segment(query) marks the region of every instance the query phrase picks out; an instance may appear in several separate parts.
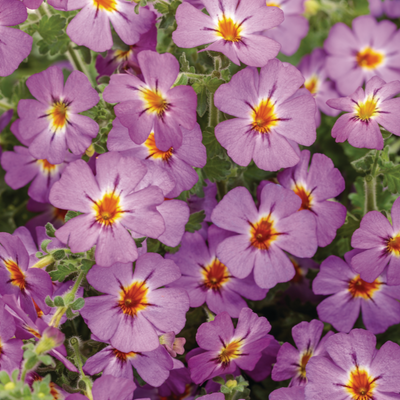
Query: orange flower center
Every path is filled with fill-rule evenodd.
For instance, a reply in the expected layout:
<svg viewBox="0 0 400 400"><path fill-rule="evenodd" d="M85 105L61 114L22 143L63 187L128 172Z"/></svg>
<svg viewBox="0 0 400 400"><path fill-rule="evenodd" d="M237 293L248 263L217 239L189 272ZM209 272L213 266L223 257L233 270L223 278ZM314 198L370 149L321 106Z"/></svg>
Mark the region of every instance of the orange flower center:
<svg viewBox="0 0 400 400"><path fill-rule="evenodd" d="M267 218L263 218L255 224L250 223L251 227L250 232L251 239L250 240L251 245L261 250L268 250L272 242L276 240L280 233L274 229L274 222L271 220L269 215Z"/></svg>
<svg viewBox="0 0 400 400"><path fill-rule="evenodd" d="M128 359L136 357L137 353L134 352L124 353L116 349L113 349L114 356L115 356L120 362L125 363Z"/></svg>
<svg viewBox="0 0 400 400"><path fill-rule="evenodd" d="M36 161L39 165L41 169L43 174L49 174L49 175L56 171L58 166L50 163L45 159L40 159Z"/></svg>
<svg viewBox="0 0 400 400"><path fill-rule="evenodd" d="M101 224L106 226L110 226L114 224L118 219L122 217L123 211L120 205L120 197L113 192L111 193L106 193L101 200L95 203L94 208L96 216L96 221Z"/></svg>
<svg viewBox="0 0 400 400"><path fill-rule="evenodd" d="M32 299L34 305L38 318L41 318L42 317L44 313L43 312L39 307L36 302Z"/></svg>
<svg viewBox="0 0 400 400"><path fill-rule="evenodd" d="M172 147L167 151L163 151L158 149L155 142L154 134L155 133L151 132L148 138L144 143L144 145L148 148L149 152L149 156L146 158L162 159L163 161L167 161L172 157L173 153L173 149Z"/></svg>
<svg viewBox="0 0 400 400"><path fill-rule="evenodd" d="M120 299L118 303L119 306L124 313L132 317L136 316L138 312L144 310L149 304L147 300L147 296L149 291L144 281L134 282L130 286L126 288L122 287L122 291L120 293Z"/></svg>
<svg viewBox="0 0 400 400"><path fill-rule="evenodd" d="M36 330L35 329L30 327L27 325L25 325L24 328L25 330L34 336L39 339L42 337L40 333Z"/></svg>
<svg viewBox="0 0 400 400"><path fill-rule="evenodd" d="M225 367L226 367L230 364L231 360L238 358L241 354L239 350L240 350L241 346L239 341L235 340L233 340L233 341L226 345L225 344L219 354L218 359L221 364Z"/></svg>
<svg viewBox="0 0 400 400"><path fill-rule="evenodd" d="M301 268L298 263L296 263L293 259L289 258L292 263L295 269L295 275L291 280L290 282L295 283L299 283L303 281L303 272Z"/></svg>
<svg viewBox="0 0 400 400"><path fill-rule="evenodd" d="M68 211L69 210L58 209L60 208L54 208L53 213L54 217L57 219L61 220L63 222L65 221L65 217Z"/></svg>
<svg viewBox="0 0 400 400"><path fill-rule="evenodd" d="M378 67L384 60L385 56L381 53L376 51L369 47L357 53L356 58L357 63L361 68L368 69L374 69Z"/></svg>
<svg viewBox="0 0 400 400"><path fill-rule="evenodd" d="M400 235L394 237L389 239L387 242L387 251L393 254L398 257L400 256Z"/></svg>
<svg viewBox="0 0 400 400"><path fill-rule="evenodd" d="M318 86L319 82L318 78L315 74L313 75L305 81L304 86L311 94L316 94L318 91Z"/></svg>
<svg viewBox="0 0 400 400"><path fill-rule="evenodd" d="M377 279L371 283L365 281L361 279L358 274L354 279L350 280L348 285L348 289L353 298L361 297L367 300L372 298L374 293L379 289L382 283Z"/></svg>
<svg viewBox="0 0 400 400"><path fill-rule="evenodd" d="M261 101L257 107L253 108L252 119L252 128L262 134L270 132L271 128L278 124L278 118L275 112L275 107L270 99L266 99Z"/></svg>
<svg viewBox="0 0 400 400"><path fill-rule="evenodd" d="M48 118L49 118L52 129L56 132L58 130L64 130L68 122L68 105L62 101L55 101L52 106L48 111Z"/></svg>
<svg viewBox="0 0 400 400"><path fill-rule="evenodd" d="M114 0L94 0L94 4L93 2L94 7L98 9L103 10L110 12L116 11L117 9L116 4L117 6L117 2Z"/></svg>
<svg viewBox="0 0 400 400"><path fill-rule="evenodd" d="M293 190L295 194L299 196L302 202L301 206L298 211L303 210L311 210L311 205L312 199L311 192L307 191L305 187L296 185Z"/></svg>
<svg viewBox="0 0 400 400"><path fill-rule="evenodd" d="M367 371L361 370L357 367L350 374L350 378L348 382L345 386L346 390L350 395L352 400L372 400L374 397L373 393L376 386L376 379L374 379L369 375Z"/></svg>
<svg viewBox="0 0 400 400"><path fill-rule="evenodd" d="M271 2L267 1L266 4L268 6L280 7L280 4L273 2Z"/></svg>
<svg viewBox="0 0 400 400"><path fill-rule="evenodd" d="M312 356L313 355L313 351L310 349L303 353L300 360L299 369L299 373L301 377L301 378L305 379L306 377L306 366L308 362Z"/></svg>
<svg viewBox="0 0 400 400"><path fill-rule="evenodd" d="M233 21L232 18L228 18L224 15L222 19L218 21L218 25L216 29L217 35L227 41L232 42L237 42L241 40L241 38L240 34L242 30L241 25Z"/></svg>
<svg viewBox="0 0 400 400"><path fill-rule="evenodd" d="M367 121L372 117L376 116L378 110L377 105L377 101L374 97L370 97L363 103L358 103L355 107L356 118L363 121Z"/></svg>
<svg viewBox="0 0 400 400"><path fill-rule="evenodd" d="M10 259L3 261L6 268L9 272L10 274L10 278L9 282L13 285L18 287L21 291L25 290L26 286L25 274L24 273L20 268L17 263Z"/></svg>
<svg viewBox="0 0 400 400"><path fill-rule="evenodd" d="M144 89L142 92L143 100L145 104L145 111L152 113L156 113L161 118L168 109L168 103L166 99L156 90L155 91L148 89Z"/></svg>
<svg viewBox="0 0 400 400"><path fill-rule="evenodd" d="M226 266L217 259L214 259L211 264L203 268L202 275L203 273L203 283L206 288L216 291L220 290L229 280L230 278L229 272Z"/></svg>
<svg viewBox="0 0 400 400"><path fill-rule="evenodd" d="M129 57L132 51L132 48L129 48L131 49L125 51L123 50L116 50L114 53L115 58L119 61L126 61Z"/></svg>

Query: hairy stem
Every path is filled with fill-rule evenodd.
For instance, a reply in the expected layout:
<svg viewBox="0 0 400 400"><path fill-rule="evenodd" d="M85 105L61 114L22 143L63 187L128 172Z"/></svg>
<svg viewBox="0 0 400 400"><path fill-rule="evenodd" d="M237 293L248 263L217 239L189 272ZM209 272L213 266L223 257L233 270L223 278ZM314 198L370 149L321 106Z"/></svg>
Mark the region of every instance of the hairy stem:
<svg viewBox="0 0 400 400"><path fill-rule="evenodd" d="M364 211L364 215L370 211L377 210L376 182L377 170L380 151L376 150L374 161L371 170L371 174L366 176L364 179L365 200Z"/></svg>

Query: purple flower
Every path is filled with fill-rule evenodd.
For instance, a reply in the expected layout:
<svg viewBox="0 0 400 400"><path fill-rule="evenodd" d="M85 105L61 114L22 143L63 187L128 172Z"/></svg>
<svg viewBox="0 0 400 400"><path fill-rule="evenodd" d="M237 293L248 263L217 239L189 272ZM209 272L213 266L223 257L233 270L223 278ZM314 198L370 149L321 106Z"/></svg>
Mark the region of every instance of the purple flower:
<svg viewBox="0 0 400 400"><path fill-rule="evenodd" d="M338 91L343 95L350 95L366 81L376 75L388 82L395 80L400 78L400 73L398 66L400 59L400 31L396 31L396 24L386 20L378 22L372 16L364 15L354 19L352 23L353 30L343 23L337 23L332 27L328 37L324 44L324 48L328 54L326 65L328 76L335 81Z"/></svg>
<svg viewBox="0 0 400 400"><path fill-rule="evenodd" d="M99 128L97 123L90 118L79 114L95 106L99 100L98 94L92 87L86 75L79 71L73 71L67 80L65 85L62 71L59 67L53 66L44 71L29 77L26 83L31 93L38 100L20 100L18 106L18 113L21 119L18 128L21 135L26 141L30 141L29 152L37 159L45 159L52 164L58 164L63 163L67 155L67 150L70 149L74 155L82 155L91 143L92 138L96 137Z"/></svg>
<svg viewBox="0 0 400 400"><path fill-rule="evenodd" d="M208 246L203 238L198 232L192 233L186 233L183 238L179 252L175 254L167 254L166 258L171 259L179 266L182 274L181 278L169 285L169 287L175 287L187 289L190 300L190 307L200 307L205 302L211 311L216 314L226 311L233 318L237 318L243 308L247 306L245 301L242 297L254 300L261 300L266 297L267 290L261 289L255 284L252 274L243 279L234 278L229 270L217 257L216 253L218 245L227 238L233 236L232 232L225 231L213 225L208 230Z"/></svg>
<svg viewBox="0 0 400 400"><path fill-rule="evenodd" d="M267 6L278 7L284 12L284 21L274 29L263 32L264 35L279 42L282 46L280 51L287 56L291 56L296 52L300 45L301 40L307 35L309 28L308 20L303 16L305 9L304 4L306 0L267 0Z"/></svg>
<svg viewBox="0 0 400 400"><path fill-rule="evenodd" d="M18 29L13 29L8 27L23 23L28 17L26 8L22 2L18 0L2 0L0 4L0 38L1 36L0 47L1 60L0 69L0 76L7 76L11 74L17 69L19 65L30 53L33 40L31 36L24 32Z"/></svg>
<svg viewBox="0 0 400 400"><path fill-rule="evenodd" d="M110 26L110 21L116 32L124 43L128 45L133 45L139 41L141 34L148 32L155 21L155 17L154 13L141 6L137 15L135 11L135 4L124 0L77 0L73 1L69 0L67 7L68 11L82 9L72 20L69 24L66 31L71 40L78 45L85 46L96 52L103 52L112 48L113 42Z"/></svg>
<svg viewBox="0 0 400 400"><path fill-rule="evenodd" d="M363 250L363 251L351 258L351 265L355 272L359 273L361 278L370 283L374 282L382 273L387 268L386 273L388 285L400 285L400 198L397 198L392 207L391 213L392 225L379 211L372 211L367 213L363 218L360 224L360 228L356 230L353 234L351 242L352 247Z"/></svg>
<svg viewBox="0 0 400 400"><path fill-rule="evenodd" d="M50 203L57 208L78 211L84 214L72 219L56 231L56 237L62 242L68 244L73 252L80 252L88 250L97 244L95 256L97 265L109 266L116 262L131 262L136 260L138 255L136 245L132 237L141 237L146 236L162 239L170 218L168 211L173 204L165 204L162 190L156 186L147 186L144 180L147 170L140 160L132 157L124 157L115 152L100 155L96 161L96 177L85 161L79 160L71 163L65 170L61 178L53 187L50 194ZM165 218L157 208L167 209ZM178 220L183 229L188 219L188 215L185 221ZM179 243L183 232L174 239Z"/></svg>
<svg viewBox="0 0 400 400"><path fill-rule="evenodd" d="M294 386L296 387L282 388L278 389L272 392L269 397L269 400L305 400L304 389L305 391L304 387L300 386Z"/></svg>
<svg viewBox="0 0 400 400"><path fill-rule="evenodd" d="M395 343L388 341L378 351L376 347L376 336L370 332L359 329L355 329L348 334L338 333L327 339L325 347L329 357L319 356L312 357L307 365L307 373L308 383L305 388L305 399L326 400L328 395L330 399L356 399L363 400L371 399L382 400L399 398L400 388L400 347Z"/></svg>
<svg viewBox="0 0 400 400"><path fill-rule="evenodd" d="M345 262L337 256L329 256L321 265L321 270L313 282L313 289L316 294L331 295L320 303L317 307L318 315L321 320L331 324L336 330L347 333L352 329L361 311L364 324L367 329L375 334L383 333L389 326L400 323L400 286L387 286L385 273L378 277L374 282L370 283L361 279L359 274L350 269L351 259L355 254L359 254L361 250L353 250L345 254Z"/></svg>
<svg viewBox="0 0 400 400"><path fill-rule="evenodd" d="M346 207L339 203L327 200L338 196L345 188L345 182L339 170L335 168L331 159L322 154L314 154L309 169L310 152L307 150L302 150L300 158L300 162L294 167L286 169L278 174L278 181L284 187L291 190L299 196L302 202L299 210L310 210L314 216L317 227L317 234L318 246L324 247L331 243L336 235L336 230L344 224L347 212Z"/></svg>
<svg viewBox="0 0 400 400"><path fill-rule="evenodd" d="M211 214L213 210L218 203L216 198L217 194L217 187L216 183L213 183L208 180L205 180L206 185L203 189L204 193L204 197L199 197L196 195L191 195L187 201L190 209L190 213L198 212L204 210L205 212L205 217L204 222L211 222Z"/></svg>
<svg viewBox="0 0 400 400"><path fill-rule="evenodd" d="M25 312L32 316L36 314L33 301L44 311L48 312L49 308L44 301L47 295L51 295L53 291L51 278L47 272L36 268L29 268L30 264L30 255L26 249L30 247L37 248L30 237L31 243L22 242L17 231L12 235L5 233L0 233L0 295L12 294L15 295ZM18 228L24 230L20 235L27 234L29 238L30 235L26 228Z"/></svg>
<svg viewBox="0 0 400 400"><path fill-rule="evenodd" d="M183 355L185 351L184 346L186 342L186 339L181 337L179 338L176 337L174 332L167 332L159 337L160 345L161 343L170 355L172 357L177 357L177 354L182 355Z"/></svg>
<svg viewBox="0 0 400 400"><path fill-rule="evenodd" d="M132 400L133 396L133 392L135 391L136 387L135 383L131 380L124 378L117 378L113 376L106 375L102 375L100 378L96 379L94 383L92 388L93 400L108 400L112 399L125 400ZM80 394L73 394L68 396L65 400L87 400L87 397Z"/></svg>
<svg viewBox="0 0 400 400"><path fill-rule="evenodd" d="M179 6L176 13L177 29L172 36L173 40L178 47L191 48L211 43L206 49L223 53L235 64L240 65L240 62L250 66L261 67L278 54L281 46L276 41L261 35L260 31L268 30L277 26L284 20L283 12L277 8L266 7L265 0L254 0L250 3L237 0L203 0L208 15L186 2Z"/></svg>
<svg viewBox="0 0 400 400"><path fill-rule="evenodd" d="M306 370L306 366L312 357L326 354L325 345L326 341L334 332L328 332L321 341L321 336L323 331L324 325L320 320L313 320L310 322L303 321L292 328L292 336L297 348L293 347L290 343L284 343L281 347L277 356L277 361L272 370L272 379L276 381L291 379L290 386L305 386L307 382Z"/></svg>
<svg viewBox="0 0 400 400"><path fill-rule="evenodd" d="M117 49L119 50L109 50L105 58L100 55L97 56L96 61L96 69L99 75L98 75L97 80L103 76L111 76L116 70L118 73L123 72L132 73L137 75L141 74L140 68L138 64L137 54L144 50L156 50L157 40L157 29L154 23L148 32L143 33L140 37L139 41L125 50Z"/></svg>
<svg viewBox="0 0 400 400"><path fill-rule="evenodd" d="M54 183L59 180L64 169L70 162L81 158L65 151L65 158L60 164L52 164L45 159L38 159L32 156L28 148L20 146L15 146L13 151L8 151L3 153L1 159L1 165L6 172L5 179L6 183L14 190L21 188L32 181L27 194L34 200L43 203L48 202L50 190ZM19 131L19 126L22 120L18 120L13 123L12 128L13 133Z"/></svg>
<svg viewBox="0 0 400 400"><path fill-rule="evenodd" d="M138 63L143 75L144 81L135 76L126 74L118 74L111 77L110 83L104 91L104 100L110 103L121 103L115 106L114 110L122 125L128 128L132 140L137 144L142 144L147 140L151 132L154 132L155 141L157 148L163 151L167 151L172 147L178 149L182 143L182 134L179 125L189 130L193 129L196 123L197 95L191 86L179 86L171 88L178 76L180 68L179 63L174 56L168 53L162 54L147 50L138 54Z"/></svg>
<svg viewBox="0 0 400 400"><path fill-rule="evenodd" d="M369 6L371 15L375 17L379 17L383 14L386 14L387 17L392 19L400 17L400 0L369 0Z"/></svg>
<svg viewBox="0 0 400 400"><path fill-rule="evenodd" d="M185 326L185 315L189 307L189 300L185 290L173 288L159 288L169 284L180 277L179 268L170 260L164 260L159 254L149 253L142 256L137 260L134 272L131 264L114 264L111 268L92 267L87 276L89 283L97 290L106 294L102 296L85 298L85 306L81 311L82 316L94 335L102 341L109 341L113 347L124 353L135 352L146 352L154 350L160 345L157 333L164 333L172 331L177 333Z"/></svg>
<svg viewBox="0 0 400 400"><path fill-rule="evenodd" d="M297 144L309 146L316 140L315 117L315 100L307 89L298 90L300 86L304 83L304 79L300 72L292 65L275 60L271 60L260 71L260 75L255 68L247 68L237 73L229 83L221 85L215 93L215 104L220 110L237 118L224 121L217 125L215 132L216 137L223 147L227 149L229 156L239 165L246 166L253 160L259 168L270 171L276 171L283 167L290 167L295 165L299 162L298 148Z"/></svg>
<svg viewBox="0 0 400 400"><path fill-rule="evenodd" d="M200 348L201 354L195 355L188 360L188 364L190 369L192 379L195 383L199 384L218 375L233 373L237 367L246 370L253 370L255 366L261 357L261 351L269 344L270 340L267 334L271 328L269 323L266 318L258 316L248 308L243 308L240 314L236 330L234 327L232 321L227 312L220 313L216 316L214 321L202 324L199 328L196 335L196 340Z"/></svg>
<svg viewBox="0 0 400 400"><path fill-rule="evenodd" d="M159 150L156 145L153 131L144 143L140 145L135 144L130 138L128 129L123 126L117 118L113 121L113 127L108 136L107 146L110 151L119 151L128 154L144 161L146 165L149 163L153 163L165 170L171 178L175 184L174 189L167 193L165 197L172 198L177 197L183 190L189 190L195 185L198 180L198 175L192 166L200 168L205 166L207 159L206 149L202 142L202 132L197 122L192 130L188 130L184 128L180 127L183 139L182 144L179 148L175 149L171 147L168 151Z"/></svg>
<svg viewBox="0 0 400 400"><path fill-rule="evenodd" d="M213 211L211 219L213 223L223 229L237 233L221 242L217 249L217 255L219 260L228 267L230 272L236 277L242 279L249 275L254 267L254 276L256 284L262 288L271 288L280 282L287 282L295 276L295 268L284 251L289 252L299 257L312 257L317 249L316 226L315 218L309 210L298 211L301 206L301 199L291 191L280 186L271 183L265 186L261 193L260 203L257 210L251 195L245 187L236 187L226 195Z"/></svg>
<svg viewBox="0 0 400 400"><path fill-rule="evenodd" d="M315 98L317 106L315 117L316 117L316 126L320 126L321 116L321 111L325 114L331 116L337 116L340 112L333 109L326 104L326 101L330 99L340 97L333 82L327 79L327 75L325 66L326 62L326 52L320 48L315 48L311 54L304 56L297 67L303 75L305 79L304 86Z"/></svg>
<svg viewBox="0 0 400 400"><path fill-rule="evenodd" d="M375 76L366 83L365 91L360 87L349 97L328 100L327 103L330 107L347 112L337 120L332 130L332 137L336 138L336 142L344 142L346 139L353 147L383 150L384 143L379 125L382 125L386 130L400 137L400 98L392 98L400 92L400 81L395 81L387 83L377 76Z"/></svg>
<svg viewBox="0 0 400 400"><path fill-rule="evenodd" d="M21 364L23 352L22 347L23 343L22 340L13 338L15 334L16 326L13 318L10 313L6 311L4 301L0 297L0 370L5 371L11 374L14 369L19 369Z"/></svg>
<svg viewBox="0 0 400 400"><path fill-rule="evenodd" d="M109 345L88 359L83 367L84 371L90 375L94 375L101 372L106 375L110 375L116 377L122 377L133 380L132 366L136 370L141 378L147 383L153 386L158 387L164 383L168 377L173 367L173 362L171 357L162 345L149 352L142 352L138 353L132 352L125 353L118 350Z"/></svg>

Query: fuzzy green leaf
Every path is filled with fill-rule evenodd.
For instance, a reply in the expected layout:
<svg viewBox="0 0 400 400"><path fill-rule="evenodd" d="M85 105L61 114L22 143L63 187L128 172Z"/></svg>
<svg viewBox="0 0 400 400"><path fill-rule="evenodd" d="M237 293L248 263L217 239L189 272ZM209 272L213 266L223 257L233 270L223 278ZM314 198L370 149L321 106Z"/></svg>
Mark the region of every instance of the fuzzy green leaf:
<svg viewBox="0 0 400 400"><path fill-rule="evenodd" d="M205 214L204 210L201 210L201 211L191 214L187 223L185 227L185 231L193 233L196 231L200 230L202 226L201 224L204 220L205 218Z"/></svg>

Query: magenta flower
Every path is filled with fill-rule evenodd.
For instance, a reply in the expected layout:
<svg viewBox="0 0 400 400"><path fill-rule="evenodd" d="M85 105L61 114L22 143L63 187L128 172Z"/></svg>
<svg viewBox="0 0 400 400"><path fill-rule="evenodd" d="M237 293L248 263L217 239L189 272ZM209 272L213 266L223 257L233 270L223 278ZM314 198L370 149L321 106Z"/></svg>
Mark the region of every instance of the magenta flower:
<svg viewBox="0 0 400 400"><path fill-rule="evenodd" d="M329 256L321 265L321 270L313 282L313 289L316 294L331 295L320 303L317 307L318 315L321 320L331 324L336 330L347 333L352 329L361 311L364 324L367 329L375 334L383 333L390 325L400 324L400 286L387 286L385 273L381 275L371 283L362 280L359 274L350 269L351 259L355 254L359 254L361 250L353 250L345 254L345 262L337 256Z"/></svg>
<svg viewBox="0 0 400 400"><path fill-rule="evenodd" d="M182 145L177 149L171 148L167 151L159 150L156 145L153 131L144 143L140 145L135 144L130 138L128 129L123 126L117 118L113 121L113 127L108 136L107 146L110 151L119 151L128 154L144 161L146 165L150 163L157 165L166 171L171 178L175 185L174 189L167 193L165 197L172 198L177 197L182 191L189 190L195 185L198 180L198 175L192 166L203 168L207 160L206 148L202 143L202 132L197 122L192 130L188 130L184 128L180 127L182 134Z"/></svg>
<svg viewBox="0 0 400 400"><path fill-rule="evenodd" d="M110 266L116 262L131 262L136 260L138 256L136 245L131 235L138 237L148 236L154 238L160 238L166 230L168 215L164 219L157 207L169 208L169 205L164 206L164 194L158 186L145 186L144 178L147 172L146 167L138 159L131 157L124 157L117 153L111 152L99 156L96 161L96 177L86 162L79 160L71 163L65 170L61 178L53 187L50 194L50 201L52 205L60 209L65 209L77 211L84 214L72 219L56 231L56 237L62 242L68 244L73 252L80 252L88 250L97 244L95 256L97 265ZM184 222L179 220L179 224L184 226L188 218ZM175 239L179 242L181 236Z"/></svg>
<svg viewBox="0 0 400 400"><path fill-rule="evenodd" d="M292 336L297 348L293 347L290 343L284 343L281 347L277 356L277 361L273 368L271 378L276 381L291 379L289 386L305 386L307 382L306 370L306 366L312 357L326 354L325 345L326 341L334 332L328 332L321 341L321 336L323 331L324 325L320 320L313 320L310 322L303 321L292 328Z"/></svg>
<svg viewBox="0 0 400 400"><path fill-rule="evenodd" d="M280 186L271 183L265 186L261 193L260 203L257 210L251 195L245 187L234 188L226 195L213 211L211 219L214 224L223 229L237 233L221 242L217 249L218 259L228 267L233 276L242 279L249 275L254 268L255 283L262 288L271 288L280 282L287 282L295 276L295 268L284 251L289 252L299 257L312 257L317 249L316 226L315 218L309 210L298 211L301 206L301 199L291 191Z"/></svg>
<svg viewBox="0 0 400 400"><path fill-rule="evenodd" d="M159 288L171 283L180 277L179 268L170 260L164 260L159 254L149 253L142 256L137 260L134 272L131 264L122 264L118 263L107 269L95 266L89 271L88 278L89 283L97 290L106 294L101 296L85 298L85 306L81 311L82 316L94 335L102 341L109 341L113 347L124 353L135 352L149 352L160 346L158 334L172 331L178 333L185 325L185 315L189 308L189 300L185 290L173 288Z"/></svg>
<svg viewBox="0 0 400 400"><path fill-rule="evenodd" d="M99 378L94 381L92 389L93 400L108 400L112 399L125 400L132 400L134 392L136 388L136 384L131 380L124 378L117 378L113 376L107 375L103 375ZM64 400L87 400L88 398L80 394L71 394Z"/></svg>
<svg viewBox="0 0 400 400"><path fill-rule="evenodd" d="M355 272L359 273L361 278L370 283L374 282L386 269L387 285L400 285L400 198L397 198L392 207L391 213L392 225L379 211L372 211L367 213L361 221L360 228L356 230L353 234L351 242L352 247L363 251L353 256L351 260L351 265Z"/></svg>
<svg viewBox="0 0 400 400"><path fill-rule="evenodd" d="M362 400L371 399L382 400L398 398L400 390L400 382L398 378L400 374L400 346L388 340L378 351L376 347L376 336L370 332L359 329L355 329L348 334L338 333L328 338L325 347L329 357L319 356L312 357L307 365L307 373L308 383L305 388L305 399L326 400L328 393L329 399L357 399Z"/></svg>
<svg viewBox="0 0 400 400"><path fill-rule="evenodd" d="M327 75L325 66L326 62L326 52L320 48L315 48L311 54L304 56L297 67L303 75L305 79L304 86L315 98L317 107L315 116L316 118L316 126L319 127L321 120L321 111L325 114L331 116L337 116L340 112L329 107L326 103L327 100L339 97L339 95L333 82L327 79Z"/></svg>
<svg viewBox="0 0 400 400"><path fill-rule="evenodd" d="M99 75L98 75L97 80L103 76L111 76L116 71L119 73L127 72L137 75L141 74L140 68L138 62L137 55L144 50L151 50L156 51L157 39L157 29L154 23L148 32L141 34L139 41L133 45L129 46L128 50L109 50L105 58L100 55L97 56L96 61L96 69Z"/></svg>
<svg viewBox="0 0 400 400"><path fill-rule="evenodd" d="M0 295L12 294L15 295L24 311L31 316L36 315L34 302L39 306L41 310L48 312L49 308L45 303L45 299L47 295L52 295L53 291L52 282L49 275L46 271L35 268L28 268L37 260L35 259L30 262L30 254L29 249L33 247L37 251L36 247L26 228L20 228L12 235L4 232L0 233ZM32 242L22 241L19 236L24 237L26 233Z"/></svg>
<svg viewBox="0 0 400 400"><path fill-rule="evenodd" d="M199 384L218 375L233 373L237 367L246 370L252 370L255 366L261 357L261 351L269 344L270 340L267 334L271 328L269 323L266 318L258 316L248 308L243 308L240 313L238 323L235 330L232 321L227 312L220 313L216 316L214 321L203 323L199 328L196 335L196 340L202 353L189 358L188 363L192 379L195 383Z"/></svg>
<svg viewBox="0 0 400 400"><path fill-rule="evenodd" d="M5 304L0 297L0 370L5 371L11 374L14 369L19 369L21 365L23 353L22 348L23 344L22 340L14 338L16 327L14 319L11 315L5 308Z"/></svg>
<svg viewBox="0 0 400 400"><path fill-rule="evenodd" d="M153 386L158 387L164 383L168 377L173 367L173 362L171 357L162 345L149 352L142 352L138 353L132 352L125 353L118 350L109 345L87 360L83 368L85 373L92 375L102 372L106 375L110 375L117 378L122 377L133 380L133 376L132 367L135 368L141 378L147 383Z"/></svg>
<svg viewBox="0 0 400 400"><path fill-rule="evenodd" d="M182 134L179 125L189 130L193 129L196 123L197 95L191 86L179 86L171 88L178 76L180 68L179 63L173 55L167 53L161 54L150 51L142 51L138 56L139 65L144 78L144 82L134 75L121 74L113 75L104 92L104 99L110 103L121 102L113 108L122 125L128 128L132 140L137 144L143 144L153 131L157 148L163 151L168 151L170 147L179 148L182 143Z"/></svg>
<svg viewBox="0 0 400 400"><path fill-rule="evenodd" d="M400 0L369 0L369 6L371 15L375 17L379 17L383 14L392 19L400 17Z"/></svg>
<svg viewBox="0 0 400 400"><path fill-rule="evenodd" d="M76 1L68 1L67 7L68 11L82 9L72 20L69 24L66 31L71 40L78 45L85 46L96 52L103 52L112 48L113 42L110 26L110 21L116 32L124 43L128 45L133 45L140 40L140 35L149 31L151 27L155 22L155 17L154 13L144 7L140 7L138 15L135 11L135 4L124 0L80 0Z"/></svg>
<svg viewBox="0 0 400 400"><path fill-rule="evenodd" d="M221 85L215 93L215 104L220 110L237 118L224 121L217 125L215 132L216 137L223 147L227 149L229 155L234 162L242 166L247 166L252 159L259 168L270 171L276 171L283 167L290 167L299 163L298 144L309 146L316 140L315 117L315 101L310 92L304 89L299 90L300 86L304 83L304 79L300 72L292 65L275 60L271 60L268 64L261 69L260 74L254 68L247 68L237 73L229 83Z"/></svg>
<svg viewBox="0 0 400 400"><path fill-rule="evenodd" d="M191 214L199 211L204 210L206 215L204 221L211 222L211 214L213 210L218 203L216 198L217 194L217 185L207 180L204 180L207 186L203 187L204 194L203 198L199 197L196 195L191 195L187 201L190 209Z"/></svg>
<svg viewBox="0 0 400 400"><path fill-rule="evenodd" d="M344 142L346 139L353 147L383 150L384 143L379 125L383 126L386 130L400 137L400 98L392 98L400 92L400 81L395 81L387 83L377 76L375 76L366 83L365 91L360 87L349 97L328 100L327 103L330 107L347 112L337 120L332 130L332 137L336 138L336 142Z"/></svg>
<svg viewBox="0 0 400 400"><path fill-rule="evenodd" d="M33 40L31 36L21 30L9 28L11 26L22 24L28 17L26 8L22 2L18 0L2 0L0 4L0 38L1 36L0 47L1 60L0 69L0 76L7 76L13 73L18 67L21 62L30 54Z"/></svg>
<svg viewBox="0 0 400 400"><path fill-rule="evenodd" d="M328 37L324 44L324 48L328 54L326 65L328 76L335 81L338 91L343 95L349 95L354 92L366 81L377 75L388 83L400 78L400 73L398 66L400 55L400 33L397 29L395 24L386 20L378 22L372 16L364 15L354 19L352 23L353 30L343 23L337 23L332 27Z"/></svg>
<svg viewBox="0 0 400 400"><path fill-rule="evenodd" d="M269 399L270 400L305 400L304 387L300 386L294 386L296 387L281 388L274 391L270 394Z"/></svg>
<svg viewBox="0 0 400 400"><path fill-rule="evenodd" d="M191 48L211 43L206 49L223 53L235 64L240 65L240 62L250 66L261 67L276 56L280 49L279 43L260 34L261 31L271 29L279 25L284 19L282 11L275 7L266 7L265 0L254 0L250 3L237 0L202 0L209 15L202 12L187 2L180 5L176 11L177 30L173 32L172 38L176 45L183 48Z"/></svg>
<svg viewBox="0 0 400 400"><path fill-rule="evenodd" d="M314 154L309 169L310 152L307 150L302 150L300 158L300 162L294 167L286 169L278 174L278 181L284 187L291 190L299 196L302 201L300 210L310 210L315 218L317 226L317 232L318 246L324 247L331 243L336 235L336 231L344 224L347 212L346 207L339 203L327 200L338 196L345 188L345 182L339 170L335 168L331 159L322 154Z"/></svg>
<svg viewBox="0 0 400 400"><path fill-rule="evenodd" d="M62 71L59 67L53 66L42 72L31 76L26 82L31 93L37 100L26 99L19 102L18 107L18 113L21 119L18 128L23 139L30 142L29 151L35 159L45 159L52 164L62 164L67 156L67 150L70 149L74 155L82 155L91 143L92 138L96 137L99 128L97 123L90 118L79 114L95 106L99 100L98 94L91 86L87 77L82 72L73 71L67 80L65 85Z"/></svg>
<svg viewBox="0 0 400 400"><path fill-rule="evenodd" d="M261 289L255 284L252 274L242 280L234 277L226 266L217 258L216 251L219 244L227 238L233 236L232 232L225 231L213 225L208 230L208 247L203 237L197 232L193 233L186 233L183 238L179 252L175 254L167 254L165 258L172 259L180 268L182 277L168 286L187 289L190 300L190 307L200 307L205 302L211 311L216 314L226 311L233 318L237 318L243 308L247 306L246 302L242 297L252 300L261 300L266 297L267 290Z"/></svg>
<svg viewBox="0 0 400 400"><path fill-rule="evenodd" d="M264 31L263 34L268 37L277 41L282 46L280 51L287 56L293 55L299 48L301 40L307 35L309 28L308 20L303 15L306 7L304 6L305 0L267 0L267 6L278 7L284 12L284 21L274 29Z"/></svg>

